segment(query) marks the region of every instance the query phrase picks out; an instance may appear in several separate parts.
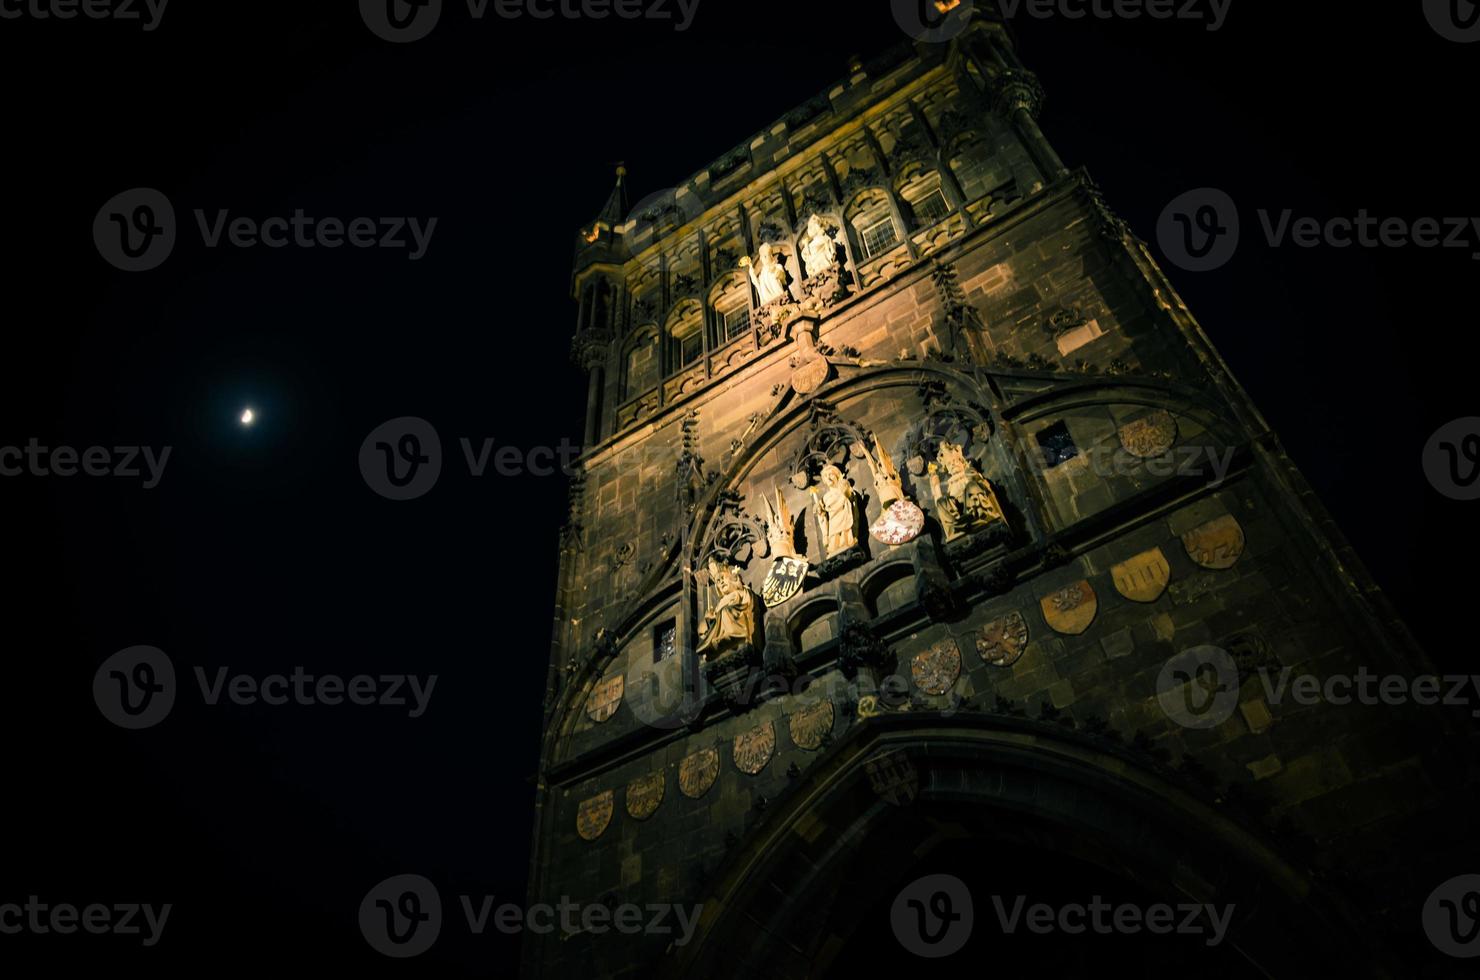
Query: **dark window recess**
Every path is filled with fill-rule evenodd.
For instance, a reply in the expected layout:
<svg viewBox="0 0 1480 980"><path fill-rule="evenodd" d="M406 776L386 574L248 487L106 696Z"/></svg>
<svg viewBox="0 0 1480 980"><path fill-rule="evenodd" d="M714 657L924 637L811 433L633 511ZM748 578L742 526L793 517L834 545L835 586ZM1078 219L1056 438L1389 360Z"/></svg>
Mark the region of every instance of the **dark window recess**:
<svg viewBox="0 0 1480 980"><path fill-rule="evenodd" d="M674 621L668 621L656 627L654 637L654 646L653 663L659 663L671 657L675 653L676 633L676 625Z"/></svg>
<svg viewBox="0 0 1480 980"><path fill-rule="evenodd" d="M1038 433L1036 438L1043 452L1045 463L1048 468L1052 468L1079 456L1079 451L1070 434L1066 423L1058 422Z"/></svg>

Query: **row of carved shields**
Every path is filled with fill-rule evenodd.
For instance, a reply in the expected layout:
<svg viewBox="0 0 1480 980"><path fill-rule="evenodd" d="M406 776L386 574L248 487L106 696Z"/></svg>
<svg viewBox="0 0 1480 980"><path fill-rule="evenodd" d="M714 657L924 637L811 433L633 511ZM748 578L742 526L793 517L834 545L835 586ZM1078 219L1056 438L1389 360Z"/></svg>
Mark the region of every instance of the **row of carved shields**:
<svg viewBox="0 0 1480 980"><path fill-rule="evenodd" d="M798 709L788 716L788 729L794 744L805 750L814 751L823 745L834 727L836 710L830 700L822 699ZM766 721L736 735L732 741L732 755L735 767L748 775L758 774L770 763L776 750L776 731L772 721ZM678 763L678 781L680 792L691 800L705 795L717 780L720 768L719 749L707 746L690 754ZM625 808L628 816L640 821L650 818L664 801L667 773L661 770L631 780L625 790ZM610 788L578 804L576 821L578 834L583 840L594 841L605 832L615 811L616 793Z"/></svg>
<svg viewBox="0 0 1480 980"><path fill-rule="evenodd" d="M1244 551L1244 534L1236 519L1229 514L1184 533L1182 540L1190 558L1201 567L1216 570L1232 568ZM1111 567L1111 578L1117 592L1129 600L1140 603L1157 602L1170 583L1171 567L1163 551L1158 546ZM1086 632L1097 616L1099 599L1089 580L1080 580L1042 599L1040 605L1046 623L1058 633L1077 636ZM1021 612L1015 611L991 621L973 634L977 651L984 663L996 667L1011 667L1023 656L1030 638L1029 624ZM952 688L961 674L962 660L956 639L947 637L914 656L910 667L917 688L925 694L942 695Z"/></svg>

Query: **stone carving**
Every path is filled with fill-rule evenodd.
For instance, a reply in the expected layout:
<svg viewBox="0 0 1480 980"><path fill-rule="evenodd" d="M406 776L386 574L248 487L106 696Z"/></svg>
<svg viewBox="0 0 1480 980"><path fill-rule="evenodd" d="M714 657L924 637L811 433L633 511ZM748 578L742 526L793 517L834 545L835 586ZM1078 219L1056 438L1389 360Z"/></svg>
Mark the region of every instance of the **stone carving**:
<svg viewBox="0 0 1480 980"><path fill-rule="evenodd" d="M947 637L914 657L911 666L911 672L916 685L923 693L940 696L950 690L960 676L962 664L959 648L954 639Z"/></svg>
<svg viewBox="0 0 1480 980"><path fill-rule="evenodd" d="M625 803L627 814L637 820L646 820L654 814L664 799L666 784L666 774L661 770L631 781L626 788Z"/></svg>
<svg viewBox="0 0 1480 980"><path fill-rule="evenodd" d="M803 749L811 751L819 748L834 726L835 714L833 703L829 700L823 699L790 715L788 722L789 731L794 744Z"/></svg>
<svg viewBox="0 0 1480 980"><path fill-rule="evenodd" d="M1028 625L1022 614L1016 611L986 625L979 633L976 641L979 654L988 665L999 667L1010 667L1020 659L1026 648L1029 638Z"/></svg>
<svg viewBox="0 0 1480 980"><path fill-rule="evenodd" d="M929 480L937 514L948 542L957 539L968 533L997 524L1005 524L1005 515L992 485L965 456L959 444L943 441L939 447L936 461L928 465Z"/></svg>
<svg viewBox="0 0 1480 980"><path fill-rule="evenodd" d="M710 747L691 754L680 761L678 778L680 790L685 796L696 799L703 796L716 781L719 769L719 754L717 749Z"/></svg>
<svg viewBox="0 0 1480 980"><path fill-rule="evenodd" d="M587 703L586 712L593 722L602 723L613 717L621 703L624 693L625 677L622 673L601 680L593 689Z"/></svg>
<svg viewBox="0 0 1480 980"><path fill-rule="evenodd" d="M894 546L909 542L920 534L924 526L924 514L906 495L898 469L887 451L874 435L873 441L874 453L866 453L865 457L870 469L883 512L870 528L870 533L877 541Z"/></svg>
<svg viewBox="0 0 1480 980"><path fill-rule="evenodd" d="M1191 530L1182 536L1183 543L1191 560L1201 567L1214 570L1224 570L1232 568L1242 556L1245 546L1244 533L1237 519L1230 515L1225 515Z"/></svg>
<svg viewBox="0 0 1480 980"><path fill-rule="evenodd" d="M795 530L792 515L778 489L774 489L775 506L769 498L762 498L766 508L767 536L770 552L775 559L762 585L762 599L767 607L773 607L788 601L802 589L809 563L806 558L798 554L795 547Z"/></svg>
<svg viewBox="0 0 1480 980"><path fill-rule="evenodd" d="M813 497L813 508L819 531L822 553L825 558L837 557L857 546L858 500L851 484L838 465L828 464L822 468L819 485L807 488Z"/></svg>
<svg viewBox="0 0 1480 980"><path fill-rule="evenodd" d="M919 795L919 776L908 755L899 749L879 754L865 763L865 771L876 794L891 805L904 806L914 801Z"/></svg>
<svg viewBox="0 0 1480 980"><path fill-rule="evenodd" d="M805 272L808 277L817 277L838 267L837 255L838 246L831 230L819 215L814 214L810 217L800 244Z"/></svg>
<svg viewBox="0 0 1480 980"><path fill-rule="evenodd" d="M810 395L823 386L832 376L832 364L817 346L814 335L815 325L811 320L804 319L793 325L791 333L797 345L797 350L788 361L792 371L790 382L793 389L800 395Z"/></svg>
<svg viewBox="0 0 1480 980"><path fill-rule="evenodd" d="M1136 602L1147 603L1155 602L1164 592L1169 584L1171 571L1169 563L1160 548L1153 548L1111 568L1111 575L1116 590L1126 598Z"/></svg>
<svg viewBox="0 0 1480 980"><path fill-rule="evenodd" d="M703 634L697 649L702 663L760 649L763 645L759 606L756 596L743 582L738 567L711 557L708 564L711 586L718 596L711 601L703 619Z"/></svg>
<svg viewBox="0 0 1480 980"><path fill-rule="evenodd" d="M789 275L770 243L762 243L757 260L754 264L747 258L742 259L741 263L749 272L750 278L757 291L762 307L791 300L788 289Z"/></svg>
<svg viewBox="0 0 1480 980"><path fill-rule="evenodd" d="M1092 623L1097 613L1098 599L1089 581L1080 581L1041 600L1041 608L1046 621L1057 632L1067 635L1079 635L1084 633Z"/></svg>
<svg viewBox="0 0 1480 980"><path fill-rule="evenodd" d="M1170 413L1160 410L1147 417L1121 427L1118 431L1118 437L1123 447L1135 457L1145 459L1159 457L1167 453L1175 443L1178 433L1177 421Z"/></svg>
<svg viewBox="0 0 1480 980"><path fill-rule="evenodd" d="M839 260L840 245L835 237L835 230L818 215L813 214L808 221L800 246L806 277L801 286L806 298L804 306L811 311L818 312L831 306L846 296L848 291L844 283L845 272Z"/></svg>
<svg viewBox="0 0 1480 980"><path fill-rule="evenodd" d="M580 837L587 841L593 841L600 837L610 824L614 808L614 791L610 789L579 803L577 813L577 830Z"/></svg>
<svg viewBox="0 0 1480 980"><path fill-rule="evenodd" d="M769 762L774 752L776 740L773 722L767 721L734 737L733 744L733 758L737 769L750 775L758 774Z"/></svg>

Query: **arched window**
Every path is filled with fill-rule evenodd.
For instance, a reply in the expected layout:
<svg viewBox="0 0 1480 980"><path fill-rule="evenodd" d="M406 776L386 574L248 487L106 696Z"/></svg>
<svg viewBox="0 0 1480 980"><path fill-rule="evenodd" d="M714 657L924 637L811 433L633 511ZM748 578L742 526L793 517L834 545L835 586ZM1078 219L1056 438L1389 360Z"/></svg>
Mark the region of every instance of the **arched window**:
<svg viewBox="0 0 1480 980"><path fill-rule="evenodd" d="M735 274L721 281L710 293L710 306L714 314L714 346L717 348L751 334L751 292L747 281L741 274Z"/></svg>
<svg viewBox="0 0 1480 980"><path fill-rule="evenodd" d="M667 330L669 339L669 357L668 362L671 373L694 364L702 358L704 351L703 310L698 301L690 301L679 305L670 317Z"/></svg>
<svg viewBox="0 0 1480 980"><path fill-rule="evenodd" d="M872 189L859 195L850 206L847 213L858 247L858 253L865 263L888 253L902 241L887 194L880 190Z"/></svg>
<svg viewBox="0 0 1480 980"><path fill-rule="evenodd" d="M909 208L916 229L924 229L932 226L949 216L954 210L949 201L942 186L941 175L937 172L916 168L900 183L899 192Z"/></svg>

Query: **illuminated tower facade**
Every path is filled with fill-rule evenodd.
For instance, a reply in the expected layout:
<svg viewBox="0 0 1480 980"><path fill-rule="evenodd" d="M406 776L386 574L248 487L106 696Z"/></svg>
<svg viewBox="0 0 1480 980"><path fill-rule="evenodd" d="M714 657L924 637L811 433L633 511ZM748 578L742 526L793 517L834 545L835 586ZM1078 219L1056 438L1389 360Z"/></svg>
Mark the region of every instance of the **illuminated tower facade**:
<svg viewBox="0 0 1480 980"><path fill-rule="evenodd" d="M694 931L591 929L526 938L528 976L830 976L909 957L891 934L890 902L923 873L950 873L972 888L979 934L996 931L989 896L1004 888L1234 906L1228 941L1216 949L1146 946L1146 964L1292 975L1337 967L1376 974L1425 946L1418 911L1433 887L1459 871L1424 851L1462 779L1433 747L1463 743L1464 721L1417 706L1364 712L1270 692L1264 677L1422 674L1425 662L1148 251L1083 174L1065 167L1037 125L1041 85L1019 62L1005 25L982 5L950 43L908 45L866 64L672 190L631 205L625 175L575 245L576 354L588 395L586 448L573 484L556 602L529 900L703 907ZM1068 943L1045 948L994 941L989 962L1009 970L1077 967Z"/></svg>

